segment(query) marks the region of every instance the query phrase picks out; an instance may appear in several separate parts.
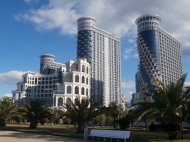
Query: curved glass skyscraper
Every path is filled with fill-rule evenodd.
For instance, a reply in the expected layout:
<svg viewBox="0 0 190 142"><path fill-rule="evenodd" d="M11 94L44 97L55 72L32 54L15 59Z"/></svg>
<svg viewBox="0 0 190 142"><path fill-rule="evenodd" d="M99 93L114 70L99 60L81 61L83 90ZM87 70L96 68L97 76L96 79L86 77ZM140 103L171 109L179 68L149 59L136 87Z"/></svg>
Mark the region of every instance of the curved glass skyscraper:
<svg viewBox="0 0 190 142"><path fill-rule="evenodd" d="M86 58L87 60L91 65L91 96L94 102L99 102L101 106L108 106L110 102L117 101L115 102L121 103L121 91L120 80L121 76L120 63L120 38L115 35L107 32L103 30L96 27L96 21L94 18L90 17L82 17L77 20L78 24L77 47L77 58Z"/></svg>
<svg viewBox="0 0 190 142"><path fill-rule="evenodd" d="M160 27L161 18L157 15L150 15L149 14L138 17L135 22L137 25L137 33L138 31L137 43L139 58L140 61L138 69L138 81L136 81L138 88L137 89L141 95L140 99L144 99L145 96L143 94L148 91L146 88L152 88L151 84L151 80L154 79L158 79L162 81L165 85L169 84L171 82L175 82L180 78L183 73L182 53L181 50L181 42L165 31L161 28Z"/></svg>

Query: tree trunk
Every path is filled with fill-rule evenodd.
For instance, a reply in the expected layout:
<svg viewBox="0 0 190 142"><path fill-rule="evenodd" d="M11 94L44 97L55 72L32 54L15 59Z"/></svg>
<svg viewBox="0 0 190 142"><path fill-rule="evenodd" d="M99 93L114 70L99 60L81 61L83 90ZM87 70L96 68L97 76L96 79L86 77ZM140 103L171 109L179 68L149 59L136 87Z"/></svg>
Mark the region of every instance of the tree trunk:
<svg viewBox="0 0 190 142"><path fill-rule="evenodd" d="M168 131L169 139L183 139L184 138L183 133L183 124L179 124L179 129L174 131Z"/></svg>
<svg viewBox="0 0 190 142"><path fill-rule="evenodd" d="M6 122L5 119L0 119L0 127L5 127L6 126Z"/></svg>
<svg viewBox="0 0 190 142"><path fill-rule="evenodd" d="M183 139L184 138L183 133L183 124L180 124L179 126L179 130L177 132L177 139Z"/></svg>
<svg viewBox="0 0 190 142"><path fill-rule="evenodd" d="M116 121L114 116L114 127L116 130Z"/></svg>
<svg viewBox="0 0 190 142"><path fill-rule="evenodd" d="M83 133L84 131L84 125L78 125L77 129L77 133Z"/></svg>
<svg viewBox="0 0 190 142"><path fill-rule="evenodd" d="M145 122L146 126L146 131L148 131L148 128L149 124L146 120Z"/></svg>
<svg viewBox="0 0 190 142"><path fill-rule="evenodd" d="M31 121L30 124L29 128L32 129L37 129L37 125L38 121Z"/></svg>

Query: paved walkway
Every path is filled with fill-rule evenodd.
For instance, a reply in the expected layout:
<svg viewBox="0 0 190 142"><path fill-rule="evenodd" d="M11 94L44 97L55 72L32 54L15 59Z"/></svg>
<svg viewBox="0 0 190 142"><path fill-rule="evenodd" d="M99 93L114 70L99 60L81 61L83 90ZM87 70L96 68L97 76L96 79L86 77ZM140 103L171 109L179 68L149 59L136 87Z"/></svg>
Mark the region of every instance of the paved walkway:
<svg viewBox="0 0 190 142"><path fill-rule="evenodd" d="M81 141L86 142L90 142L89 140L87 141L81 140L83 139L70 138L57 136L47 135L40 134L28 133L13 131L0 131L0 142L83 142Z"/></svg>

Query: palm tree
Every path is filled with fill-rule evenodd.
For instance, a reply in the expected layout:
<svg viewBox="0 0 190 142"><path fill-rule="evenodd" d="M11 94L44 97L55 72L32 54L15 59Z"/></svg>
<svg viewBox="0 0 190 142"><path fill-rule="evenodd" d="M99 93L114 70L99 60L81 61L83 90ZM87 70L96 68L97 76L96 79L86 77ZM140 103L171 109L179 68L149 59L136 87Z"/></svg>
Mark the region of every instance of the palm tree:
<svg viewBox="0 0 190 142"><path fill-rule="evenodd" d="M77 123L77 132L80 133L84 131L85 125L86 122L92 120L92 118L94 118L99 115L102 114L103 110L97 109L96 108L98 107L99 103L91 103L91 100L89 99L82 99L81 102L79 98L76 98L75 103L75 105L72 101L71 104L66 104L65 103L64 108L67 110L65 116L66 114L66 117L70 118L73 122Z"/></svg>
<svg viewBox="0 0 190 142"><path fill-rule="evenodd" d="M108 105L110 106L107 108L107 114L113 117L114 127L116 130L116 121L119 117L120 116L122 115L122 109L119 105L118 106L116 102L112 102Z"/></svg>
<svg viewBox="0 0 190 142"><path fill-rule="evenodd" d="M31 99L30 101L30 105L28 105L25 101L24 103L22 107L23 108L19 108L18 111L23 117L30 121L30 125L29 128L32 129L36 129L37 127L38 121L41 119L51 117L52 113L52 112L48 106L44 106L44 104L42 100L35 99Z"/></svg>
<svg viewBox="0 0 190 142"><path fill-rule="evenodd" d="M12 99L10 99L7 97L6 97L1 100L0 101L0 126L1 126L5 127L6 125L6 119L10 118L10 117L13 113L15 109L15 105L16 106Z"/></svg>
<svg viewBox="0 0 190 142"><path fill-rule="evenodd" d="M169 138L174 139L182 139L183 137L182 131L183 129L183 125L186 119L190 112L189 107L190 89L184 90L183 86L184 86L185 81L186 77L186 73L176 82L178 83L173 83L173 82L166 86L160 81L158 80L153 81L152 84L155 88L155 90L150 94L148 95L152 96L153 100L152 102L145 101L139 103L140 107L144 108L143 109L141 117L147 116L149 118L162 119L164 123L169 124L178 125L180 130L176 131L168 131L169 137Z"/></svg>

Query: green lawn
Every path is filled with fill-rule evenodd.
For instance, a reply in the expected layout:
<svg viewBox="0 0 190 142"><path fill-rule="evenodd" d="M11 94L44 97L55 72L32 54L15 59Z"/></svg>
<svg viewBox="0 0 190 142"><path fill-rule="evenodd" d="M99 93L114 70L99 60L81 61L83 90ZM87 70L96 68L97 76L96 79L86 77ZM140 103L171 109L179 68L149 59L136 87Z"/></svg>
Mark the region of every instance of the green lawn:
<svg viewBox="0 0 190 142"><path fill-rule="evenodd" d="M82 139L83 138L83 134L76 133L76 127L72 126L74 125L67 126L69 125L50 125L38 126L38 129L34 130L28 129L29 125L27 124L9 124L5 127L0 127L0 130L5 130L18 131L36 133L52 135L56 135L68 137L78 138ZM189 139L179 140L169 140L167 139L168 137L166 132L150 132L145 130L147 129L141 127L137 127L133 128L130 128L127 130L132 131L132 136L133 142L190 142L190 132L185 130L184 133L186 133ZM107 126L101 127L99 126L94 128L92 127L87 127L90 129L108 129L113 130L113 127ZM113 140L113 142L115 142L118 140ZM123 142L121 139L120 142ZM119 130L119 129L120 128L116 129ZM89 139L91 139L90 137ZM107 141L109 141L108 139Z"/></svg>

